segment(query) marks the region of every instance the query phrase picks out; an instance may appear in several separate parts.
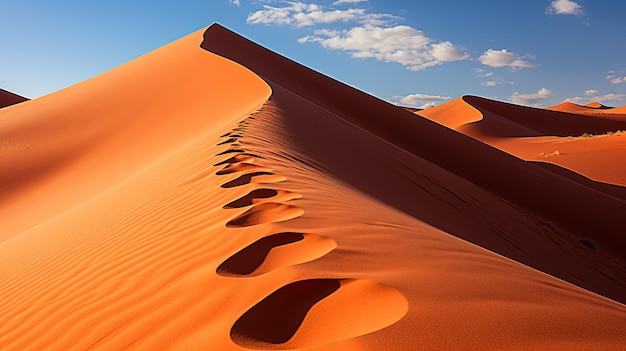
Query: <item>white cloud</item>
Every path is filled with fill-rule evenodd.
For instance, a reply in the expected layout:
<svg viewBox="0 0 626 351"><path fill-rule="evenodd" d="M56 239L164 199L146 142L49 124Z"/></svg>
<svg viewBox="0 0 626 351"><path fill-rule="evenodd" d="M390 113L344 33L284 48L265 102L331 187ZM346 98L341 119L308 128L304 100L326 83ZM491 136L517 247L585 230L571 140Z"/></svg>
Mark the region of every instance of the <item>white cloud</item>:
<svg viewBox="0 0 626 351"><path fill-rule="evenodd" d="M626 76L621 77L615 76L611 76L607 77L609 80L610 84L618 84L625 83L626 81Z"/></svg>
<svg viewBox="0 0 626 351"><path fill-rule="evenodd" d="M494 81L488 81L481 83L481 85L489 87L492 87L498 85L498 82Z"/></svg>
<svg viewBox="0 0 626 351"><path fill-rule="evenodd" d="M588 96L596 95L599 91L594 89L589 89L584 92L585 95Z"/></svg>
<svg viewBox="0 0 626 351"><path fill-rule="evenodd" d="M310 42L317 42L325 48L332 50L340 50L350 52L353 58L374 58L380 61L401 63L410 70L418 71L445 62L468 59L469 53L447 41L435 43L421 31L409 26L401 25L390 27L383 27L368 25L340 31L323 29L315 31L314 35L301 38L297 41L301 43Z"/></svg>
<svg viewBox="0 0 626 351"><path fill-rule="evenodd" d="M417 93L416 94L412 94L404 96L396 96L392 97L392 101L394 101L400 104L408 105L412 106L421 103L426 107L434 105L435 102L438 102L450 100L451 96L429 95Z"/></svg>
<svg viewBox="0 0 626 351"><path fill-rule="evenodd" d="M344 4L348 4L357 3L366 2L369 0L339 0L332 3L333 6Z"/></svg>
<svg viewBox="0 0 626 351"><path fill-rule="evenodd" d="M577 97L569 98L565 100L579 104L583 104L593 102L599 102L601 103L609 101L617 102L626 101L626 94L618 94L610 93L605 95L597 96L597 95L589 97Z"/></svg>
<svg viewBox="0 0 626 351"><path fill-rule="evenodd" d="M236 6L240 6L240 0L228 0L229 2L236 5Z"/></svg>
<svg viewBox="0 0 626 351"><path fill-rule="evenodd" d="M582 6L575 2L570 0L557 0L552 2L551 2L549 6L546 11L547 14L554 14L575 15L580 15L584 14L584 10Z"/></svg>
<svg viewBox="0 0 626 351"><path fill-rule="evenodd" d="M299 2L288 2L288 6L280 7L276 7L264 5L264 9L251 13L247 18L247 24L254 24L283 25L289 25L297 27L303 27L323 23L325 24L337 22L356 22L365 24L378 25L385 23L390 20L399 18L389 14L368 14L365 9L360 9L352 8L344 10L326 10L324 6L313 4L307 4Z"/></svg>
<svg viewBox="0 0 626 351"><path fill-rule="evenodd" d="M484 78L493 76L493 72L488 71L482 68L478 68L476 69L475 70L476 74L480 77Z"/></svg>
<svg viewBox="0 0 626 351"><path fill-rule="evenodd" d="M487 49L477 60L484 65L497 68L502 67L510 67L516 69L527 68L531 68L535 66L530 62L523 60L522 57L514 53L510 52L505 49L499 50Z"/></svg>
<svg viewBox="0 0 626 351"><path fill-rule="evenodd" d="M553 95L552 91L545 88L541 88L537 93L525 94L521 94L517 92L513 93L509 100L516 104L525 105L537 106L541 101L546 99Z"/></svg>

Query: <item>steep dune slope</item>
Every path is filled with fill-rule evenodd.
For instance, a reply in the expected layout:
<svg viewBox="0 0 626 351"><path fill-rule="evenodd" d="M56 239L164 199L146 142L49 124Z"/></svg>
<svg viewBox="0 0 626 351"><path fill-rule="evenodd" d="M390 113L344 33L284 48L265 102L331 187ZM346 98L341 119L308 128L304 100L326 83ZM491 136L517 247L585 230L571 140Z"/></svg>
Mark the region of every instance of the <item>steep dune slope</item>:
<svg viewBox="0 0 626 351"><path fill-rule="evenodd" d="M0 160L0 208L3 224L0 240L8 238L62 212L112 186L126 177L191 141L248 114L262 104L271 92L266 84L246 69L227 60L197 49L197 45L203 31L186 37L104 74L69 88L29 102L0 110L0 139L10 146L3 148Z"/></svg>
<svg viewBox="0 0 626 351"><path fill-rule="evenodd" d="M76 87L52 95L20 113L30 122L0 125L0 130L45 141L48 148L70 159L23 181L4 207L15 210L16 218L6 224L17 233L0 244L0 341L1 350L133 349L214 350L306 349L311 350L522 349L615 349L626 343L623 331L626 321L624 267L620 253L624 247L616 234L624 201L504 153L323 76L256 45L216 24L122 67ZM94 106L96 92L108 88L121 115L93 130L89 141L67 137L56 140L34 132L41 122L69 124L73 133L92 119L53 114L56 105ZM25 222L17 205L37 194L41 200L35 216ZM580 244L577 236L596 233L596 249ZM151 81L149 72L170 70L166 76ZM63 202L53 196L70 192L72 201Z"/></svg>
<svg viewBox="0 0 626 351"><path fill-rule="evenodd" d="M532 213L572 236L599 232L597 239L605 242L606 250L620 260L626 259L621 249L625 244L620 223L624 202L579 185L536 166L521 161L474 140L461 136L427 120L414 118L410 112L373 98L279 56L220 27L216 27L206 32L203 47L243 64L272 84L283 85L295 94L306 98L318 106L404 150L433 163L462 178ZM586 206L581 206L575 199L581 195L598 206L598 213L590 213ZM329 90L336 94L325 94ZM543 201L536 201L540 195Z"/></svg>

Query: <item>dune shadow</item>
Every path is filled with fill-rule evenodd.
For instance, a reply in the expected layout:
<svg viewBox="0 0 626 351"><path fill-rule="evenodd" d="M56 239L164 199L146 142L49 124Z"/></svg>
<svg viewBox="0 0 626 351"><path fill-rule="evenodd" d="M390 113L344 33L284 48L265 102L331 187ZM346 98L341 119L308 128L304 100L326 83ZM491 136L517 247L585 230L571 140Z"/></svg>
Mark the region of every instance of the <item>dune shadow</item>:
<svg viewBox="0 0 626 351"><path fill-rule="evenodd" d="M257 342L273 344L282 344L290 340L299 328L308 312L314 305L339 289L341 285L341 279L311 279L291 283L277 290L255 305L238 319L231 329L231 338L243 346L253 344Z"/></svg>

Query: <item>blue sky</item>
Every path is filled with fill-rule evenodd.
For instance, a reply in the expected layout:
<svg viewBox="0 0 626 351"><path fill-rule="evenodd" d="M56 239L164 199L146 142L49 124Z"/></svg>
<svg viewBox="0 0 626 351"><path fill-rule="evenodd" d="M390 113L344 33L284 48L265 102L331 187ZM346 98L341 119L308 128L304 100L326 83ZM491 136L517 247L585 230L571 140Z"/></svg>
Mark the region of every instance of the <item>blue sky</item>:
<svg viewBox="0 0 626 351"><path fill-rule="evenodd" d="M594 1L590 0L485 0L481 1L453 0L429 1L337 0L288 1L274 0L206 0L202 1L120 0L98 1L75 0L45 1L20 1L0 0L0 87L33 98L43 95L87 79L215 22L219 23L256 42L307 66L385 100L406 105L421 107L445 102L463 95L470 94L526 105L549 106L567 100L582 104L597 100L609 106L626 106L626 2L619 0Z"/></svg>

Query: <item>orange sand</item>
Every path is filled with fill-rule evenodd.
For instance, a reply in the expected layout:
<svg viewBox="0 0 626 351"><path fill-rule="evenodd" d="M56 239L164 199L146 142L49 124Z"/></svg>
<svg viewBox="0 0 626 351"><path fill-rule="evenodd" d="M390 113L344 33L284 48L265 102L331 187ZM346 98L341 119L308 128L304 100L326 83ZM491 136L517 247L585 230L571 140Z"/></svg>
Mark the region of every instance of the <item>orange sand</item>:
<svg viewBox="0 0 626 351"><path fill-rule="evenodd" d="M3 238L0 244L0 350L132 349L213 350L281 349L346 350L490 349L615 350L626 343L626 283L623 229L624 198L517 158L344 85L257 46L216 24L98 77L46 97L0 110L0 137L15 147L1 149L0 162L3 195L0 205ZM456 115L474 109L457 100L442 118L460 128L481 118L479 112L463 118Z"/></svg>

